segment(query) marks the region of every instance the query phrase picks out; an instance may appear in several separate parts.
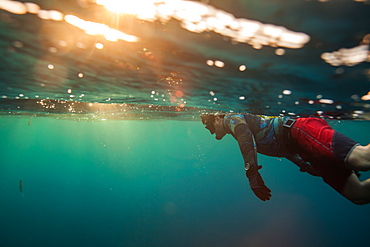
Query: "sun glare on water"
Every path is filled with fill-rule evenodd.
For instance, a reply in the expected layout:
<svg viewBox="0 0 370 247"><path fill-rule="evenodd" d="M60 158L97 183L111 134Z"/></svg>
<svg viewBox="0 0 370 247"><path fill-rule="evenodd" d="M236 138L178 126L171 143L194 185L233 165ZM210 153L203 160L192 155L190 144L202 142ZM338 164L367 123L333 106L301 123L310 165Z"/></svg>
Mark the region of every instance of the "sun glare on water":
<svg viewBox="0 0 370 247"><path fill-rule="evenodd" d="M257 49L263 48L261 46L284 47L298 49L305 45L310 39L309 35L301 32L291 31L284 27L271 24L264 24L257 21L234 17L233 15L222 10L217 9L211 6L201 2L177 0L139 0L135 1L121 0L96 0L96 3L105 7L106 9L115 13L134 15L136 18L147 21L159 20L165 22L171 19L175 19L179 21L182 27L192 32L199 33L208 31L212 31L226 37L230 37L234 41L242 43L246 43Z"/></svg>
<svg viewBox="0 0 370 247"><path fill-rule="evenodd" d="M130 0L96 0L97 5L102 5L108 10L116 13L120 13L136 15L145 15L145 13L149 13L156 10L154 4L160 1L146 0L138 0L134 1Z"/></svg>
<svg viewBox="0 0 370 247"><path fill-rule="evenodd" d="M106 25L89 21L86 21L77 17L73 15L66 15L64 18L66 22L79 28L83 30L88 34L93 35L103 35L107 40L112 41L123 40L129 42L137 42L139 39L135 36L126 34L122 32L115 29L110 28Z"/></svg>

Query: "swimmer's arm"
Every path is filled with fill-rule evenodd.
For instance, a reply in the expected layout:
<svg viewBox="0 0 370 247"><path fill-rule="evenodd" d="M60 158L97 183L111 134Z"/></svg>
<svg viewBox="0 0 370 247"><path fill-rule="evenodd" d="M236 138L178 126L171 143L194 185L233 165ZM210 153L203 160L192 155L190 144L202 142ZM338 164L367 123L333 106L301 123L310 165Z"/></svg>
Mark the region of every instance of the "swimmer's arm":
<svg viewBox="0 0 370 247"><path fill-rule="evenodd" d="M239 123L233 130L234 137L237 139L238 143L244 159L245 167L246 171L246 175L249 181L250 187L256 196L263 201L270 200L271 194L271 190L265 185L263 180L258 170L262 168L262 166L258 166L257 161L257 152L256 143L254 137L247 124L243 123Z"/></svg>
<svg viewBox="0 0 370 247"><path fill-rule="evenodd" d="M241 123L234 128L233 127L235 137L238 142L239 147L243 157L246 170L257 168L258 165L257 160L257 150L255 141L254 137L247 124Z"/></svg>

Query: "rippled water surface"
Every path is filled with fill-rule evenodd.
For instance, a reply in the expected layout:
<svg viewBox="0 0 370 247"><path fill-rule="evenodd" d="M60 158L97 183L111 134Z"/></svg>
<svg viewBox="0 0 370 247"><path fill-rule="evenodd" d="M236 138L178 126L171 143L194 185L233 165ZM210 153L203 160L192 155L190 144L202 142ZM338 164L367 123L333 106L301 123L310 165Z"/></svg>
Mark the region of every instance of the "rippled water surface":
<svg viewBox="0 0 370 247"><path fill-rule="evenodd" d="M369 4L365 1L213 1L204 2L174 1L139 1L135 4L122 1L39 1L24 4L16 1L1 1L1 53L2 59L0 81L1 110L40 111L31 107L25 108L23 102L19 107L12 99L46 99L95 103L137 104L171 106L179 112L189 106L201 109L231 111L248 111L260 114L276 115L281 114L316 115L351 118L368 118L369 64ZM47 108L47 112L53 113L56 108Z"/></svg>

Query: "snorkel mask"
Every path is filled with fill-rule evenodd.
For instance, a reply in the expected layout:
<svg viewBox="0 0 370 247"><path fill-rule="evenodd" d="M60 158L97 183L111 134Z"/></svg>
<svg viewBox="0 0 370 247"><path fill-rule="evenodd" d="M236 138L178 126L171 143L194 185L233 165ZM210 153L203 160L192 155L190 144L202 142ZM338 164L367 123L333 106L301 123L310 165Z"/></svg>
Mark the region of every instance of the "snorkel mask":
<svg viewBox="0 0 370 247"><path fill-rule="evenodd" d="M215 120L215 115L207 114L201 116L202 122L205 126L205 128L209 130L211 134L214 134L215 132L214 122Z"/></svg>

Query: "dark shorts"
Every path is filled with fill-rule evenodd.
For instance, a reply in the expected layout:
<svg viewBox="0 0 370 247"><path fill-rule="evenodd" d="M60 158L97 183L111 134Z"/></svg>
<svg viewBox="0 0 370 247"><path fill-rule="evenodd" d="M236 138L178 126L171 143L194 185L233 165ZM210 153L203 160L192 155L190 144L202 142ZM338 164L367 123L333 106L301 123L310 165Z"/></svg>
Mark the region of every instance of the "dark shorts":
<svg viewBox="0 0 370 247"><path fill-rule="evenodd" d="M325 120L317 118L298 118L296 122L291 129L291 136L296 148L296 150L304 160L310 162L313 167L320 172L324 181L337 191L341 193L345 185L348 178L353 172L345 166L346 160L353 149L358 143L331 128Z"/></svg>

